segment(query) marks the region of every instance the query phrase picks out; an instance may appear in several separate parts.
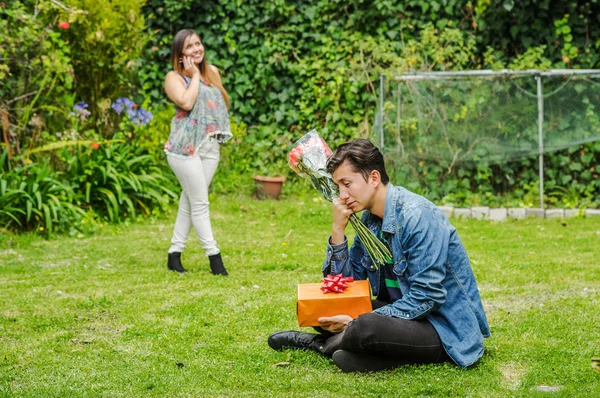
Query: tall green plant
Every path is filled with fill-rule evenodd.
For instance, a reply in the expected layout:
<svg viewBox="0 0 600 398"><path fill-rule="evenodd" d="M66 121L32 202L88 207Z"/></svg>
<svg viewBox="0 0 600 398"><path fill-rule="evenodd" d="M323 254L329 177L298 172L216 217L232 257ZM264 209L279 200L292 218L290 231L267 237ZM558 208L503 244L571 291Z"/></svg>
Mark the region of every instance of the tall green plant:
<svg viewBox="0 0 600 398"><path fill-rule="evenodd" d="M4 228L39 232L46 235L50 235L54 232L65 232L76 226L84 215L84 211L74 204L76 195L72 185L64 179L63 173L54 171L48 161L3 168L0 177L0 225ZM0 157L0 164L8 164L4 162L8 153L5 149Z"/></svg>
<svg viewBox="0 0 600 398"><path fill-rule="evenodd" d="M118 222L126 218L135 218L137 214L148 216L155 210L165 209L177 195L173 192L174 184L167 176L165 169L158 167L155 163L154 158L135 145L116 142L111 143L95 144L88 147L77 147L75 154L70 152L70 148L64 148L61 156L66 162L66 175L68 179L78 186L79 190L82 194L78 199L78 205L112 222Z"/></svg>

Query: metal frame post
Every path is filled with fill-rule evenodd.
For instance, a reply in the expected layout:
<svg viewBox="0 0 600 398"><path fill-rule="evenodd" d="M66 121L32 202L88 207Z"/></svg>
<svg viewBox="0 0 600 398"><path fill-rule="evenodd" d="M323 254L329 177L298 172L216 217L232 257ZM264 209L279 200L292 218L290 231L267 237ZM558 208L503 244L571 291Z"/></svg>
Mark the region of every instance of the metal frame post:
<svg viewBox="0 0 600 398"><path fill-rule="evenodd" d="M397 94L396 113L397 111L396 120L396 129L398 133L399 134L400 134L401 122L401 83L399 80L397 83ZM391 92L391 88L390 86L390 90Z"/></svg>
<svg viewBox="0 0 600 398"><path fill-rule="evenodd" d="M396 140L400 147L402 159L405 157L404 147L402 139L401 129L402 111L402 82L397 80L397 121L396 125L397 131L397 135Z"/></svg>
<svg viewBox="0 0 600 398"><path fill-rule="evenodd" d="M379 131L378 133L380 137L379 149L383 152L384 148L384 130L383 126L384 120L384 100L385 90L384 86L385 80L384 74L380 74L380 78L379 109Z"/></svg>
<svg viewBox="0 0 600 398"><path fill-rule="evenodd" d="M543 106L544 106L542 84L542 77L539 75L536 76L537 84L538 110L538 134L539 156L539 174L540 208L543 209L544 207L544 171L543 152L544 148L543 139L543 121L544 117Z"/></svg>

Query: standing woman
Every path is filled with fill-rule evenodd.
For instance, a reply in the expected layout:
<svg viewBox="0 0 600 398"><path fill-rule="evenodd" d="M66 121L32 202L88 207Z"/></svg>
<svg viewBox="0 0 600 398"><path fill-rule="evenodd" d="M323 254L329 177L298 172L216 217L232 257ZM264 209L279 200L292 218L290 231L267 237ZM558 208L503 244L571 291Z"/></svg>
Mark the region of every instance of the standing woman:
<svg viewBox="0 0 600 398"><path fill-rule="evenodd" d="M168 255L168 269L182 273L186 272L181 262L181 256L193 225L202 247L209 259L211 271L216 275L228 275L223 263L219 249L213 235L209 214L208 188L218 165L220 156L220 144L231 138L228 110L229 98L222 84L218 69L207 62L203 45L198 34L192 30L182 29L175 35L171 50L171 62L173 70L166 75L165 84L166 95L176 104L176 116L172 119L170 135L165 147L168 163L182 186L178 213Z"/></svg>

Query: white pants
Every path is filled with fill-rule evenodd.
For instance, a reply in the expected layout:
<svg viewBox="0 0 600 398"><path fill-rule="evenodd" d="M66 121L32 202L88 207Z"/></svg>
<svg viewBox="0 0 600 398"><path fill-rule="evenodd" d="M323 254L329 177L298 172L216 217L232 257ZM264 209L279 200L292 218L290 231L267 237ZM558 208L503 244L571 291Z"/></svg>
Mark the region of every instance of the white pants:
<svg viewBox="0 0 600 398"><path fill-rule="evenodd" d="M213 235L210 219L209 207L208 190L220 159L220 145L214 138L207 139L191 158L183 158L175 155L167 154L168 163L180 182L182 189L179 206L170 248L168 252L183 252L192 226L195 230L201 244L207 256L215 255L220 252Z"/></svg>

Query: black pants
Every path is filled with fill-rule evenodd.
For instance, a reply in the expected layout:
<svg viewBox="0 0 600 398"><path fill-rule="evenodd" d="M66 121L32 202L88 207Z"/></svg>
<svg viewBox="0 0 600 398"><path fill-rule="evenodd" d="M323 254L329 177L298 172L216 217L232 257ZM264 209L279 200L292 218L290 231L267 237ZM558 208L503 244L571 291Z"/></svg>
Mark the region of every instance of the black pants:
<svg viewBox="0 0 600 398"><path fill-rule="evenodd" d="M322 333L323 345L322 353L330 357L338 350L344 350L364 354L358 357L357 360L373 363L373 367L378 369L396 367L406 364L427 363L436 363L451 361L444 349L441 341L435 329L426 319L418 320L408 320L389 317L373 313L367 313L360 316L349 324L344 331L338 334L332 334L326 331L317 329ZM374 308L381 306L379 302L373 301Z"/></svg>

